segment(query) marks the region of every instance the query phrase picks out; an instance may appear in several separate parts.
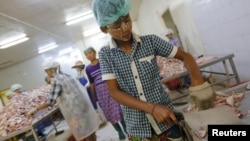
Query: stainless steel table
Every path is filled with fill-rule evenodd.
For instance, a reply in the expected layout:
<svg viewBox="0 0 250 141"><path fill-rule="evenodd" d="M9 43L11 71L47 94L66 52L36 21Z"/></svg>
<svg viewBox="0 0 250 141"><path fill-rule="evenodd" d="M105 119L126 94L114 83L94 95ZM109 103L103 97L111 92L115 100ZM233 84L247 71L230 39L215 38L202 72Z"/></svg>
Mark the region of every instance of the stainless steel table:
<svg viewBox="0 0 250 141"><path fill-rule="evenodd" d="M10 141L15 137L19 135L29 133L27 132L31 131L35 140L35 141L39 141L42 139L39 139L37 134L36 129L37 125L44 121L45 120L49 118L50 118L52 122L53 128L50 132L54 130L56 131L56 135L61 133L64 131L59 131L57 130L57 126L59 123L56 125L53 120L52 117L55 113L60 112L60 109L57 107L46 114L41 117L43 118L35 119L32 124L32 125L25 127L22 129L15 132L11 133L4 137L2 137L1 136L0 141L5 141L10 140ZM39 114L38 112L37 114Z"/></svg>
<svg viewBox="0 0 250 141"><path fill-rule="evenodd" d="M28 127L25 127L22 129L15 132L11 133L4 137L0 137L0 141L13 140L11 138L15 137L21 134L25 134L27 132L31 130L31 126L26 126Z"/></svg>
<svg viewBox="0 0 250 141"><path fill-rule="evenodd" d="M55 133L56 135L64 132L62 129L62 131L58 131L57 129L57 125L60 123L56 124L55 124L52 118L52 116L56 113L60 112L60 110L58 107L54 109L45 115L40 119L32 123L31 128L33 135L35 139L35 141L40 141L40 139L38 137L36 130L37 125L44 121L45 120L49 118L52 122L53 128L50 132L54 130L55 130Z"/></svg>
<svg viewBox="0 0 250 141"><path fill-rule="evenodd" d="M236 68L233 60L234 54L229 54L229 55L218 57L209 61L198 65L199 69L203 72L219 75L221 75L225 76L225 79L211 83L211 85L214 85L222 82L227 81L227 84L229 87L230 83L229 79L235 79L236 83L236 84L240 84L240 79ZM221 62L225 70L225 72L221 72L207 71L201 70L202 69L216 64ZM161 83L165 83L172 80L188 75L188 71L184 71L184 72L178 74L174 74L174 75L168 78L163 78L161 81ZM232 72L231 74L229 68L230 67ZM229 63L229 67L228 67L228 63Z"/></svg>

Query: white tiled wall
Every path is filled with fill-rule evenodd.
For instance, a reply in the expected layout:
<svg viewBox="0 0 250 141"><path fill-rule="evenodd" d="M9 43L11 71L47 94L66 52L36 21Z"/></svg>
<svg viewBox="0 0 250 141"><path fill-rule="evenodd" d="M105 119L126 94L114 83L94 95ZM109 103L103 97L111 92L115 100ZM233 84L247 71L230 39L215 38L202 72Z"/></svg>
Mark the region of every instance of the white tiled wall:
<svg viewBox="0 0 250 141"><path fill-rule="evenodd" d="M250 52L250 1L248 0L236 0L238 1L232 0L191 0L189 5L197 27L201 37L200 38L207 54L222 55L232 53L236 54L234 59L236 66L242 81L246 80L250 80L250 60L249 62Z"/></svg>

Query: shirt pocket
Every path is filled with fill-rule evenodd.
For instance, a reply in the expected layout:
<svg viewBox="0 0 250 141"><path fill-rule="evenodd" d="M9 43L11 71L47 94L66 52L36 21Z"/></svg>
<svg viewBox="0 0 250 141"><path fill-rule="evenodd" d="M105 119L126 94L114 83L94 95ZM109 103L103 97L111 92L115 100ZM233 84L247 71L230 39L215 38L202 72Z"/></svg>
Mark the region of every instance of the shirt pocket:
<svg viewBox="0 0 250 141"><path fill-rule="evenodd" d="M158 70L156 62L156 57L155 59L154 55L150 55L152 56L149 56L139 59L140 66L143 74L144 74L144 76L151 78L151 77L155 77L156 73L157 75Z"/></svg>

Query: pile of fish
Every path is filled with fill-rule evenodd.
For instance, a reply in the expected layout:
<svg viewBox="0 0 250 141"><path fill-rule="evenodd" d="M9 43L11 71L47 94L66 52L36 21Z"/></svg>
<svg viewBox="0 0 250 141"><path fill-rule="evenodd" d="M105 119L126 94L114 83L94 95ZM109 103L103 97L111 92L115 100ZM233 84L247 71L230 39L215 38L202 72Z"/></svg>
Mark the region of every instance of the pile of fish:
<svg viewBox="0 0 250 141"><path fill-rule="evenodd" d="M244 97L244 93L238 92L233 91L230 95L226 94L222 92L215 92L216 94L216 98L214 103L214 107L217 107L223 105L227 105L233 108L235 112L236 115L240 118L241 118L245 115L237 108L240 106L241 102L242 101Z"/></svg>
<svg viewBox="0 0 250 141"><path fill-rule="evenodd" d="M6 136L11 133L19 130L32 124L32 121L36 119L35 118L26 116L26 113L40 104L44 102L45 102L49 95L50 87L51 86L44 86L37 88L22 94L19 94L15 93L12 98L8 101L0 113L0 137Z"/></svg>
<svg viewBox="0 0 250 141"><path fill-rule="evenodd" d="M186 71L186 69L183 62L177 59L173 58L169 58L158 56L157 57L157 62L160 73L160 76L163 78L168 78L175 74L181 73L185 71ZM218 57L214 56L205 56L197 59L195 59L195 60L198 65L205 63Z"/></svg>

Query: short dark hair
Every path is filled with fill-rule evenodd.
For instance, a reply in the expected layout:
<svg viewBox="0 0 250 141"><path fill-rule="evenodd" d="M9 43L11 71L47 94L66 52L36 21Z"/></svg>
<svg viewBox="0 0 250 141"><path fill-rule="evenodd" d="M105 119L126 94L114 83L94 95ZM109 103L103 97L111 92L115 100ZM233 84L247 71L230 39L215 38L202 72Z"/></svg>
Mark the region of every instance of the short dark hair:
<svg viewBox="0 0 250 141"><path fill-rule="evenodd" d="M96 51L91 45L89 48L88 46L85 50L84 48L84 53L86 53L88 51L92 51L96 53Z"/></svg>

